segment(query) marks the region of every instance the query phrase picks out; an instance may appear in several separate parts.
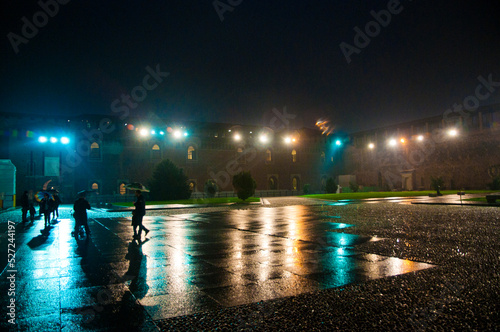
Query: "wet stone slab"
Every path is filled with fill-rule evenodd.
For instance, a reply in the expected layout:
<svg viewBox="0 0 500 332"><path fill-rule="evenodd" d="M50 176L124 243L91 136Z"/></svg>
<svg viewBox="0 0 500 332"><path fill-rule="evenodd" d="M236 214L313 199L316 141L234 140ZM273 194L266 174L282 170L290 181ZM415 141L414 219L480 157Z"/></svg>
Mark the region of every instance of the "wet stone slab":
<svg viewBox="0 0 500 332"><path fill-rule="evenodd" d="M108 213L103 217L94 211L89 213L92 236L88 241L78 242L69 236L74 222L66 218L54 224L47 237L41 237L37 227L32 227L18 234L18 287L24 291L19 296L18 316L25 325L36 325L44 316L52 324L68 329L85 325L90 329L95 329L105 322L123 322L129 313L140 313L134 319L133 326L149 326L155 320L307 293L357 282L397 275L433 267L428 264L356 251L356 245L380 239L362 237L344 232L354 225L337 216L323 214L312 206L298 206L281 207L169 216L146 216L143 223L151 230L146 240L141 243L132 240L131 220ZM9 283L0 283L4 295ZM53 317L55 311L60 311L59 320ZM8 300L3 295L2 306Z"/></svg>

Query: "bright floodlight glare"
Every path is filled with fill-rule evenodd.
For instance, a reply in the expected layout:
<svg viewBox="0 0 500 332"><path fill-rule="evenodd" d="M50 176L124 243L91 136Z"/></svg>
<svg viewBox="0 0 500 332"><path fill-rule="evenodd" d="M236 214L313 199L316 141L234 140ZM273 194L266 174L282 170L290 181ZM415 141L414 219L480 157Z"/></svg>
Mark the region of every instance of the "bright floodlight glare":
<svg viewBox="0 0 500 332"><path fill-rule="evenodd" d="M140 129L139 134L142 136L147 136L148 134L148 130L143 128L144 129Z"/></svg>
<svg viewBox="0 0 500 332"><path fill-rule="evenodd" d="M38 139L39 142L42 143L46 143L48 141L47 137L44 136L40 136Z"/></svg>
<svg viewBox="0 0 500 332"><path fill-rule="evenodd" d="M341 141L340 140L336 140L335 143L335 145L340 146L341 145Z"/></svg>
<svg viewBox="0 0 500 332"><path fill-rule="evenodd" d="M448 131L448 135L453 137L458 135L458 133L456 129L451 129Z"/></svg>
<svg viewBox="0 0 500 332"><path fill-rule="evenodd" d="M183 135L186 137L188 136L188 133L186 132L185 131Z"/></svg>
<svg viewBox="0 0 500 332"><path fill-rule="evenodd" d="M423 135L419 135L417 138L418 141L423 141L424 138Z"/></svg>
<svg viewBox="0 0 500 332"><path fill-rule="evenodd" d="M50 140L51 143L55 143L59 140L55 137L51 137Z"/></svg>
<svg viewBox="0 0 500 332"><path fill-rule="evenodd" d="M164 135L166 133L164 131L160 131L159 133L160 135Z"/></svg>
<svg viewBox="0 0 500 332"><path fill-rule="evenodd" d="M68 137L61 137L60 142L63 144L68 144L70 141Z"/></svg>
<svg viewBox="0 0 500 332"><path fill-rule="evenodd" d="M237 132L233 137L235 141L239 141L241 138L241 137Z"/></svg>
<svg viewBox="0 0 500 332"><path fill-rule="evenodd" d="M391 139L389 142L389 145L392 146L396 146L397 145L397 141L395 139Z"/></svg>
<svg viewBox="0 0 500 332"><path fill-rule="evenodd" d="M285 137L284 139L285 143L289 144L290 142L291 144L292 140L290 137Z"/></svg>
<svg viewBox="0 0 500 332"><path fill-rule="evenodd" d="M156 134L156 131L155 130L151 130L151 134L154 135Z"/></svg>
<svg viewBox="0 0 500 332"><path fill-rule="evenodd" d="M259 138L260 142L265 143L268 141L268 137L266 135L262 134Z"/></svg>
<svg viewBox="0 0 500 332"><path fill-rule="evenodd" d="M369 143L368 148L370 149L372 149L376 146L372 143Z"/></svg>
<svg viewBox="0 0 500 332"><path fill-rule="evenodd" d="M174 134L173 132L175 138L179 138L183 135L182 134L180 130L174 130Z"/></svg>
<svg viewBox="0 0 500 332"><path fill-rule="evenodd" d="M405 138L401 138L400 141L401 143L405 143Z"/></svg>

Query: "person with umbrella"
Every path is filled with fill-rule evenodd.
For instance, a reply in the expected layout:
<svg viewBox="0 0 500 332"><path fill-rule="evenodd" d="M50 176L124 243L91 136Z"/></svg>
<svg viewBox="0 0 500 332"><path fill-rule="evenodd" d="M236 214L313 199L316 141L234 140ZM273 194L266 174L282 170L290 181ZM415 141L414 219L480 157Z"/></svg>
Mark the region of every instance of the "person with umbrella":
<svg viewBox="0 0 500 332"><path fill-rule="evenodd" d="M90 230L88 225L87 214L87 210L92 208L89 203L86 199L86 191L82 191L78 193L78 199L74 203L73 209L74 211L75 227L72 233L73 236L78 239L78 232L80 225L84 225L87 238L88 240L90 235Z"/></svg>
<svg viewBox="0 0 500 332"><path fill-rule="evenodd" d="M143 226L142 221L143 223L143 217L146 213L145 206L145 200L140 189L135 191L136 200L134 203L135 208L132 212L132 224L134 233L133 238L141 242L141 235L143 229L146 236L150 230ZM138 227L138 232L136 231Z"/></svg>

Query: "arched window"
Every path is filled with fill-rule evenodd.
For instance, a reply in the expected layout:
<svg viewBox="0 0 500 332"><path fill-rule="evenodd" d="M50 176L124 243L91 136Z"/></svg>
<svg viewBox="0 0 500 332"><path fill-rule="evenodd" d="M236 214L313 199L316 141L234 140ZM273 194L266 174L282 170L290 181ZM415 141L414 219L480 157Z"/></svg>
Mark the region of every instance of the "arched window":
<svg viewBox="0 0 500 332"><path fill-rule="evenodd" d="M191 192L195 192L196 190L196 183L194 181L190 181L189 183L189 187Z"/></svg>
<svg viewBox="0 0 500 332"><path fill-rule="evenodd" d="M97 182L93 182L95 183L92 183L91 189L97 191L99 190L99 186Z"/></svg>
<svg viewBox="0 0 500 332"><path fill-rule="evenodd" d="M125 183L121 183L119 187L119 194L121 195L125 195L126 193L126 189L127 191Z"/></svg>
<svg viewBox="0 0 500 332"><path fill-rule="evenodd" d="M278 182L276 177L274 176L270 176L268 180L268 189L271 190L277 190L278 188Z"/></svg>
<svg viewBox="0 0 500 332"><path fill-rule="evenodd" d="M190 160L196 160L196 151L194 147L193 146L189 146L187 152L187 159Z"/></svg>
<svg viewBox="0 0 500 332"><path fill-rule="evenodd" d="M154 159L161 159L161 152L160 148L158 144L154 144L152 147L151 154L151 158Z"/></svg>
<svg viewBox="0 0 500 332"><path fill-rule="evenodd" d="M299 181L298 177L293 177L292 182L292 190L299 190Z"/></svg>
<svg viewBox="0 0 500 332"><path fill-rule="evenodd" d="M294 162L294 164L297 160L297 153L295 149L293 149L291 153L292 158L292 162Z"/></svg>
<svg viewBox="0 0 500 332"><path fill-rule="evenodd" d="M242 147L238 147L236 153L236 158L239 164L245 164L246 162L246 158L244 152L243 154L243 149Z"/></svg>
<svg viewBox="0 0 500 332"><path fill-rule="evenodd" d="M93 142L90 147L90 153L89 158L94 159L100 159L100 147L98 143L97 142Z"/></svg>
<svg viewBox="0 0 500 332"><path fill-rule="evenodd" d="M326 156L325 152L323 150L321 153L320 159L322 163L325 162Z"/></svg>
<svg viewBox="0 0 500 332"><path fill-rule="evenodd" d="M272 151L269 149L267 149L266 152L266 163L271 163L272 161Z"/></svg>

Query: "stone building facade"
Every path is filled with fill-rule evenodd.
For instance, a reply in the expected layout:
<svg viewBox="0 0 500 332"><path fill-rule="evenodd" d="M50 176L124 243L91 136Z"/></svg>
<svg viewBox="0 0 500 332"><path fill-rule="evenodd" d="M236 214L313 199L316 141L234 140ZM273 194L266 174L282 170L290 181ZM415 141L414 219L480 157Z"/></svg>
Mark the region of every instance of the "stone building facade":
<svg viewBox="0 0 500 332"><path fill-rule="evenodd" d="M472 113L446 117L439 116L368 131L351 134L351 143L345 151L343 173L355 175L358 185L382 189L413 190L431 189L431 177L440 177L444 180L446 189L486 189L495 176L500 176L500 104L481 108Z"/></svg>
<svg viewBox="0 0 500 332"><path fill-rule="evenodd" d="M338 183L344 179L355 182L366 190L417 190L430 189L431 177L443 177L447 189L486 189L493 178L500 175L500 105L494 105L464 116L450 117L434 117L352 134L348 137L326 136L317 130L307 128L276 131L266 127L194 122L180 124L161 119L153 115L148 118L112 118L101 115L91 115L71 117L53 117L0 113L0 159L9 159L16 167L17 197L25 190L40 190L44 185L59 190L66 201L73 199L79 190L92 190L98 194L117 197L128 194L125 185L132 182L147 183L156 165L163 159L169 159L186 173L194 194L201 195L206 180L215 179L222 192L232 193L232 177L240 171L250 171L256 182L259 195L302 194L306 183L310 193L322 193L328 177L334 177ZM46 142L40 142L39 137L46 137Z"/></svg>
<svg viewBox="0 0 500 332"><path fill-rule="evenodd" d="M124 195L128 193L124 185L133 182L147 183L156 165L163 159L169 159L187 175L194 193L202 193L206 180L215 179L221 191L232 192L232 176L241 171L250 171L257 183L257 190L263 195L274 195L280 190L292 195L302 193L306 183L312 192L320 192L327 178L334 175L336 169L340 169L339 154L328 150L332 138L321 135L320 131L312 129L284 130L277 132L265 127L193 122L177 124L153 116L149 119L129 118L123 120L96 115L61 118L27 115L1 114L1 140L0 159L10 159L17 166L17 196L27 189L40 190L45 184L60 191L62 196L73 198L79 190L92 190L101 195ZM46 142L38 141L41 136L46 137ZM62 141L63 136L70 142Z"/></svg>

